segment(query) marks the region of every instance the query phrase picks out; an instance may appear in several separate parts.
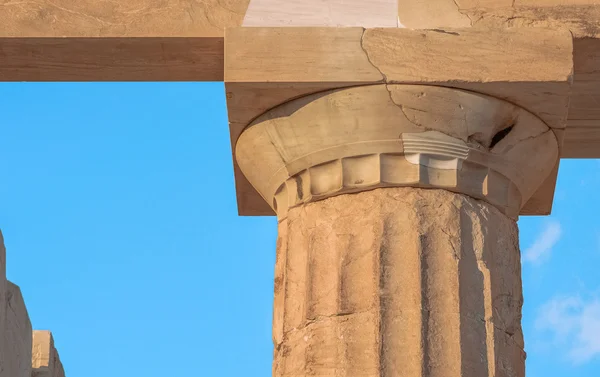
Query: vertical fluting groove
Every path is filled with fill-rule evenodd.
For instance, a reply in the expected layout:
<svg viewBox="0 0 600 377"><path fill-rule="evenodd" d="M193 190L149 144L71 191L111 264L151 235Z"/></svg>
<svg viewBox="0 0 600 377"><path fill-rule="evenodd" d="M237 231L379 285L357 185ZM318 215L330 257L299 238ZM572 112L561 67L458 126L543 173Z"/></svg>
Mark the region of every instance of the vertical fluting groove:
<svg viewBox="0 0 600 377"><path fill-rule="evenodd" d="M352 313L353 307L348 296L352 289L352 273L348 271L349 255L354 245L354 235L338 234L336 228L336 253L340 256L339 275L338 305L337 310L339 316ZM352 341L351 336L355 335L353 332L354 328L346 322L340 324L338 335L342 341L340 342L339 361L340 365L348 366L340 371L340 377L351 377L354 372L351 367L353 358L359 356L353 354Z"/></svg>
<svg viewBox="0 0 600 377"><path fill-rule="evenodd" d="M303 373L306 363L306 348L304 342L297 346L298 339L303 339L302 329L306 321L306 291L307 281L306 277L307 267L307 253L309 249L309 243L310 225L302 218L283 221L288 228L287 233L287 239L288 250L286 254L285 279L284 323L284 343L280 346L281 364L281 376L293 376Z"/></svg>
<svg viewBox="0 0 600 377"><path fill-rule="evenodd" d="M485 293L484 277L479 265L483 251L483 229L471 207L467 204L463 204L460 210L455 214L460 223L460 231L459 235L461 242L459 268L460 273L459 282L459 296L460 332L459 336L461 353L461 374L467 376L484 376L489 374L487 351L487 329L485 311Z"/></svg>
<svg viewBox="0 0 600 377"><path fill-rule="evenodd" d="M491 261L490 255L493 251L493 247L497 244L497 231L492 229L491 233L487 227L486 228L485 236L483 239L482 252L480 260L478 260L478 267L483 275L484 308L486 331L486 341L485 339L487 353L488 375L491 377L495 377L496 362L495 357L495 344L494 346L495 330L493 320L493 294L490 270L488 265Z"/></svg>
<svg viewBox="0 0 600 377"><path fill-rule="evenodd" d="M421 270L423 274L422 287L424 314L423 335L427 338L424 349L425 355L424 366L426 375L432 377L445 377L449 375L459 375L461 366L460 335L461 321L459 303L459 257L450 241L440 228L455 219L451 203L440 203L436 209L431 208L432 203L423 200L416 204L421 208L418 218L418 226L420 238L422 258Z"/></svg>
<svg viewBox="0 0 600 377"><path fill-rule="evenodd" d="M358 224L350 219L341 218L334 229L334 233L337 237L336 246L337 252L340 257L340 266L338 300L339 306L337 312L341 345L339 353L340 360L346 367L340 371L340 375L349 377L362 376L375 376L378 370L377 357L378 353L375 347L378 343L375 338L377 331L373 321L368 319L379 318L375 315L376 307L376 300L379 296L377 283L373 271L375 262L372 257L377 254L371 252L374 244L378 239L373 233L367 231L374 226L368 223L364 224L365 232L360 236L347 231L361 225L364 220L358 220Z"/></svg>
<svg viewBox="0 0 600 377"><path fill-rule="evenodd" d="M274 374L279 377L522 377L524 359L520 334L520 312L519 257L515 223L492 206L465 196L444 191L407 188L389 188L336 197L292 209L283 224L289 229L280 231L280 237L288 237L277 245L286 248L285 261L277 260L277 272L285 262L283 286L278 288L286 296L275 300L284 310L273 312L283 318L283 336L277 335L274 323L274 340L281 336L282 340L275 353Z"/></svg>
<svg viewBox="0 0 600 377"><path fill-rule="evenodd" d="M420 307L421 317L421 341L420 348L422 349L421 370L421 376L429 376L430 366L430 358L429 335L428 337L429 329L429 323L430 319L428 287L427 275L428 273L427 253L423 248L425 235L418 235L417 239L418 239L419 248L417 250L419 257L421 275L420 280L421 303Z"/></svg>
<svg viewBox="0 0 600 377"><path fill-rule="evenodd" d="M382 211L380 243L378 250L379 258L379 269L377 273L379 277L380 326L379 330L380 356L380 371L378 376L385 377L407 377L418 376L422 374L423 359L422 309L423 301L421 294L420 244L417 230L405 227L398 218L414 217L413 211L403 212L390 212L386 210ZM412 347L405 346L412 343Z"/></svg>
<svg viewBox="0 0 600 377"><path fill-rule="evenodd" d="M310 320L312 316L311 304L312 294L312 290L316 288L314 284L311 258L312 256L314 240L314 230L316 226L308 236L309 243L306 250L305 279L304 302L304 311L302 321L302 326L308 326ZM311 358L311 346L315 336L305 336L304 342L305 340L304 357L304 365L302 369L309 375L313 372L314 365Z"/></svg>
<svg viewBox="0 0 600 377"><path fill-rule="evenodd" d="M383 218L383 219L378 251L375 255L378 257L376 265L378 269L374 272L378 278L378 288L379 292L378 309L379 313L377 335L378 342L379 372L381 376L386 376L389 369L386 365L388 360L386 356L387 345L385 335L387 330L386 325L388 312L386 309L386 301L387 295L386 288L386 270L387 244L387 228L388 224L387 217Z"/></svg>
<svg viewBox="0 0 600 377"><path fill-rule="evenodd" d="M339 304L340 260L337 245L339 241L333 229L333 224L325 222L319 222L313 232L309 249L307 277L310 282L307 292L307 322L322 321L337 316ZM313 372L318 375L336 376L340 362L340 343L337 335L340 325L340 321L330 321L330 325L324 326L314 324L315 332L308 342L307 352L308 362L310 366L309 372Z"/></svg>
<svg viewBox="0 0 600 377"><path fill-rule="evenodd" d="M286 278L286 270L287 260L286 256L288 248L288 228L287 223L280 223L278 226L278 235L276 251L275 277L274 286L273 324L274 359L273 368L273 376L278 376L282 375L281 366L277 361L282 360L278 356L282 344L284 339L285 308L286 308L285 302L286 298L285 292Z"/></svg>

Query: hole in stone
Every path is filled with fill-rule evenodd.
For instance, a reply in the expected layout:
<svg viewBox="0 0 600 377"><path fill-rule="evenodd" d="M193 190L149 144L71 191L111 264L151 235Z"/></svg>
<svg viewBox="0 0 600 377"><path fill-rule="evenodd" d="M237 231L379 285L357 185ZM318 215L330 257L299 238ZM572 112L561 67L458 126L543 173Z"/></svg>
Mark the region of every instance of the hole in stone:
<svg viewBox="0 0 600 377"><path fill-rule="evenodd" d="M504 129L495 134L493 137L489 148L491 149L508 135L514 127L514 124Z"/></svg>

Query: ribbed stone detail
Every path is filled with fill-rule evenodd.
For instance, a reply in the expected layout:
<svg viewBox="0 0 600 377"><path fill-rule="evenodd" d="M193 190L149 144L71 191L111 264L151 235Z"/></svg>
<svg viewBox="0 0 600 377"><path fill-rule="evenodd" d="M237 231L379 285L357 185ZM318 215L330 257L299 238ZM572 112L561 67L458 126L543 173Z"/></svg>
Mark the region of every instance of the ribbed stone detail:
<svg viewBox="0 0 600 377"><path fill-rule="evenodd" d="M280 220L286 217L289 208L338 195L385 187L441 188L488 202L510 217L515 218L550 175L558 160L558 142L552 130L536 116L510 103L491 97L455 89L413 85L372 85L330 91L311 95L288 102L272 109L255 120L240 136L236 145L236 159L241 170L252 185L275 211Z"/></svg>
<svg viewBox="0 0 600 377"><path fill-rule="evenodd" d="M521 195L517 187L508 178L484 165L449 156L421 153L382 153L349 157L331 161L306 169L286 180L275 194L275 206L279 219L286 218L289 209L305 203L323 199L337 195L384 187L404 187L441 188L487 201L509 217L517 218L521 202Z"/></svg>
<svg viewBox="0 0 600 377"><path fill-rule="evenodd" d="M517 227L515 222L487 203L445 190L410 188L382 188L351 195L342 195L292 208L285 219L280 221L277 252L273 335L275 346L273 375L277 377L313 376L394 377L523 377L525 356L520 322L522 299Z"/></svg>

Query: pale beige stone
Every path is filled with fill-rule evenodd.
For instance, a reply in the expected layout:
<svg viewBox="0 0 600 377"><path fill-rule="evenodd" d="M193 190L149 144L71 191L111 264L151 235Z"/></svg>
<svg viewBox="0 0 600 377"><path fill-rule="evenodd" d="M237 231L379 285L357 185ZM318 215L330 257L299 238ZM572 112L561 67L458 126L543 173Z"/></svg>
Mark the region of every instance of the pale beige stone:
<svg viewBox="0 0 600 377"><path fill-rule="evenodd" d="M226 30L225 61L225 84L227 92L227 102L230 122L241 125L242 129L258 116L270 109L290 99L337 87L350 86L383 81L383 76L379 70L371 64L360 43L365 29L359 28L234 28ZM267 61L264 56L270 56Z"/></svg>
<svg viewBox="0 0 600 377"><path fill-rule="evenodd" d="M398 6L398 17L400 27L412 29L433 29L441 26L458 28L471 26L471 21L468 16L460 12L459 8L454 0L397 0Z"/></svg>
<svg viewBox="0 0 600 377"><path fill-rule="evenodd" d="M16 1L4 0L0 2L0 42L5 53L0 58L0 81L223 81L223 29L240 26L247 13L249 0L175 0L171 1L141 0L117 1L65 0ZM573 54L575 60L574 79L576 84L573 88L568 124L575 126L581 121L591 121L600 125L596 98L600 98L600 2L593 0L398 0L398 9L386 16L382 10L389 4L388 0L363 2L334 0L321 1L257 0L267 2L266 9L282 12L281 22L289 21L289 25L313 19L331 26L356 24L370 26L384 16L386 24L399 15L410 28L443 30L448 27L467 26L484 29L531 28L568 29L574 37ZM600 140L600 126L595 130L575 130L565 145L563 156L571 158L584 156L600 157L600 148L591 142L578 144L581 132L591 135L594 140ZM265 207L253 192L240 192L239 197L246 202L240 213L260 214ZM315 4L336 3L334 14L342 14L341 18L331 17ZM377 3L375 14L368 10ZM308 42L316 46L320 41L316 39ZM288 10L301 10L301 16ZM248 185L238 182L243 191ZM94 69L89 69L90 62L94 62ZM522 72L520 67L510 72ZM273 9L269 4L280 4ZM352 4L346 8L340 4Z"/></svg>
<svg viewBox="0 0 600 377"><path fill-rule="evenodd" d="M165 37L188 36L222 36L224 28L241 25L250 0L171 0L167 1L145 0L110 1L84 0L42 0L33 2L5 0L0 0L0 35L15 37L137 37L160 36Z"/></svg>
<svg viewBox="0 0 600 377"><path fill-rule="evenodd" d="M553 170L537 190L521 209L520 214L522 216L532 215L533 216L550 215L553 207L553 202L560 162L560 160L558 160Z"/></svg>
<svg viewBox="0 0 600 377"><path fill-rule="evenodd" d="M397 8L397 0L305 0L301 1L289 0L251 0L244 18L243 26L282 27L314 26L353 27L357 26L368 27L396 27L398 21L395 13Z"/></svg>
<svg viewBox="0 0 600 377"><path fill-rule="evenodd" d="M339 28L234 28L227 30L225 50L225 74L230 120L236 124L246 124L274 106L310 93L352 85L367 85L380 82L411 84L422 84L457 87L507 99L537 115L554 128L565 128L573 67L572 35L566 30L516 28L501 30L488 29L434 30L412 30L393 28L373 29Z"/></svg>
<svg viewBox="0 0 600 377"><path fill-rule="evenodd" d="M102 0L50 0L28 1L0 0L0 43L3 52L0 56L0 81L223 81L223 34L226 27L240 27L250 0Z"/></svg>
<svg viewBox="0 0 600 377"><path fill-rule="evenodd" d="M400 29L366 29L363 41L363 46L373 65L383 72L388 83L424 83L461 88L502 98L519 105L537 115L553 128L565 128L573 67L571 35L566 30L522 29L513 28L504 30L474 29L420 32Z"/></svg>
<svg viewBox="0 0 600 377"><path fill-rule="evenodd" d="M381 83L420 83L461 88L505 99L522 107L538 116L553 128L562 130L566 123L573 65L571 35L566 31L531 29L484 30L464 29L452 31L424 31L400 29L363 29L297 28L243 28L227 30L225 53L226 57L225 75L233 152L240 133L252 120L281 103L327 89ZM243 215L269 215L273 213L235 165L239 213ZM526 208L526 214L548 214L552 205L552 198L546 194L553 191L555 179L551 179Z"/></svg>
<svg viewBox="0 0 600 377"><path fill-rule="evenodd" d="M457 8L461 10L466 9L481 8L485 9L504 8L510 8L517 0L457 0L456 3ZM398 0L402 2L407 0Z"/></svg>
<svg viewBox="0 0 600 377"><path fill-rule="evenodd" d="M543 7L556 7L580 5L600 5L600 1L596 0L515 0L514 6Z"/></svg>
<svg viewBox="0 0 600 377"><path fill-rule="evenodd" d="M294 100L272 110L257 119L239 138L236 150L238 164L248 180L277 212L280 218L285 218L288 208L336 195L384 187L401 186L442 188L486 200L511 217L516 217L523 206L552 172L558 160L558 143L551 129L536 117L511 103L461 90L430 86L381 84L330 91Z"/></svg>
<svg viewBox="0 0 600 377"><path fill-rule="evenodd" d="M492 206L465 196L444 191L409 188L386 188L350 195L343 195L291 209L287 219L279 223L275 286L274 329L275 354L273 376L449 377L470 376L523 377L525 356L520 322L522 299L517 225Z"/></svg>
<svg viewBox="0 0 600 377"><path fill-rule="evenodd" d="M468 18L473 26L480 29L515 27L569 28L574 37L573 47L574 61L572 94L570 101L565 143L560 155L565 158L600 158L600 149L598 145L600 138L600 113L598 106L600 95L600 2L596 0L472 0L449 1L456 7L449 12L437 12L429 8L448 6L445 0L427 1L399 0L399 11L400 19L404 15L411 28L443 28L456 26L455 22L460 16ZM536 208L541 204L547 213L551 207L551 202L542 202L544 196L540 195L530 206ZM590 129L580 129L583 122ZM553 191L551 186L545 188L545 192Z"/></svg>
<svg viewBox="0 0 600 377"><path fill-rule="evenodd" d="M600 112L598 106L600 95L600 3L596 0L517 0L514 7L493 9L474 7L463 11L473 22L474 27L484 29L492 28L523 27L568 28L573 34L574 71L572 91L564 146L560 155L566 158L600 158L599 142L600 138ZM583 130L579 127L582 121L593 128Z"/></svg>
<svg viewBox="0 0 600 377"><path fill-rule="evenodd" d="M31 362L33 368L32 377L65 377L65 373L57 351L54 346L54 340L50 331L33 331L33 350Z"/></svg>

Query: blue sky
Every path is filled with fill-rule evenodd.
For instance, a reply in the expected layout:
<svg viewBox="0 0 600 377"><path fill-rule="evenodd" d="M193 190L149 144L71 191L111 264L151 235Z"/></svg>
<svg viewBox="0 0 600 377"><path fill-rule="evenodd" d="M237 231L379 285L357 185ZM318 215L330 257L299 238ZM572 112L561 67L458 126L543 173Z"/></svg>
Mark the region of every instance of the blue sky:
<svg viewBox="0 0 600 377"><path fill-rule="evenodd" d="M272 354L271 335L272 286L276 235L276 219L237 217L224 91L222 83L58 84L0 84L0 111L0 222L7 248L7 277L21 287L35 329L51 329L69 377L193 376L262 377L270 375ZM600 162L595 160L563 161L552 217L523 217L520 221L525 301L523 324L526 338L528 377L597 377L600 366L600 235L598 188L600 184Z"/></svg>

